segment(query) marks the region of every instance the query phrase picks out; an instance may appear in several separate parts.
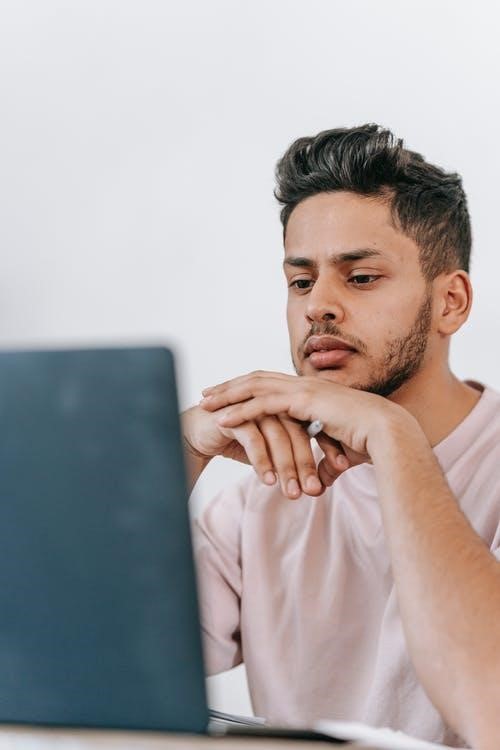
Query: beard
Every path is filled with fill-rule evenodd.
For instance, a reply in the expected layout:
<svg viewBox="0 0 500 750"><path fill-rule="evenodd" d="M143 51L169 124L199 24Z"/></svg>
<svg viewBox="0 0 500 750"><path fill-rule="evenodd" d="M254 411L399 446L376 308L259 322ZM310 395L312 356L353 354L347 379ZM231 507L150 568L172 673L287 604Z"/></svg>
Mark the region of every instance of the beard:
<svg viewBox="0 0 500 750"><path fill-rule="evenodd" d="M384 356L380 364L376 367L377 373L368 381L349 384L349 387L387 397L409 380L420 370L426 350L432 319L432 295L428 289L411 327L405 335L396 337L388 342ZM366 347L361 340L344 336L334 323L329 323L320 330L312 330L309 335L325 334L338 337L352 344L362 356L366 351ZM294 366L298 376L302 373L293 359Z"/></svg>

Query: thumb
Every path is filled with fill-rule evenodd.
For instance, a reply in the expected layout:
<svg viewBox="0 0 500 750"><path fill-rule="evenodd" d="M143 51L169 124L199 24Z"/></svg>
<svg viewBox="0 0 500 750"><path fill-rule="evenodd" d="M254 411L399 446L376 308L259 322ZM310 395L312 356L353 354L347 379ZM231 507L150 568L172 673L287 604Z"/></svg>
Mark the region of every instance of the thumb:
<svg viewBox="0 0 500 750"><path fill-rule="evenodd" d="M316 438L317 442L324 454L324 459L322 459L322 463L338 474L347 469L351 464L347 456L341 443L322 432L317 435Z"/></svg>

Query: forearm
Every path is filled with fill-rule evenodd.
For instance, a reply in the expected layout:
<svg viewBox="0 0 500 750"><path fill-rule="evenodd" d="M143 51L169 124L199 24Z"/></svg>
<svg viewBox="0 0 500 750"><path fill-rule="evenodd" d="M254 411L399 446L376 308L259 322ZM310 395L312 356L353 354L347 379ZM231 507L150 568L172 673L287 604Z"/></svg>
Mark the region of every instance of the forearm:
<svg viewBox="0 0 500 750"><path fill-rule="evenodd" d="M389 423L378 433L376 443L370 451L376 471L380 501L398 595L398 600L409 649L419 678L436 706L454 729L476 748L490 748L488 742L500 747L500 565L474 531L461 511L426 439L415 420L409 417Z"/></svg>

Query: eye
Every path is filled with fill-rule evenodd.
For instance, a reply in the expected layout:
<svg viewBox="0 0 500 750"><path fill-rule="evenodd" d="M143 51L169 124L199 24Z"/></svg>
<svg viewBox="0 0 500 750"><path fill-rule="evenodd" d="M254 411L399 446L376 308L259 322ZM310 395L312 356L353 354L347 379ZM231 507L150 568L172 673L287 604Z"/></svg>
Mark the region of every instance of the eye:
<svg viewBox="0 0 500 750"><path fill-rule="evenodd" d="M381 278L380 275L357 274L351 277L347 280L355 286L364 286L372 283L378 279Z"/></svg>
<svg viewBox="0 0 500 750"><path fill-rule="evenodd" d="M293 281L289 284L289 288L294 288L298 290L306 290L310 288L309 286L313 283L313 279L298 279L294 281Z"/></svg>

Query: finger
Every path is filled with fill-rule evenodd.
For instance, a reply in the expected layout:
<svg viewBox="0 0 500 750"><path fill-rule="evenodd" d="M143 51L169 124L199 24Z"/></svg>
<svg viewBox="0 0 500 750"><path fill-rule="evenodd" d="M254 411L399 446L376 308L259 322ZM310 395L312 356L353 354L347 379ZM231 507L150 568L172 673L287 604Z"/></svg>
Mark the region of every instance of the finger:
<svg viewBox="0 0 500 750"><path fill-rule="evenodd" d="M325 487L331 486L341 473L334 468L325 457L321 459L318 465L318 475Z"/></svg>
<svg viewBox="0 0 500 750"><path fill-rule="evenodd" d="M331 437L323 431L322 431L315 435L315 439L323 450L323 452L330 447L338 452L343 452L342 444L337 440Z"/></svg>
<svg viewBox="0 0 500 750"><path fill-rule="evenodd" d="M340 443L333 439L323 433L319 433L316 437L317 442L325 455L326 460L335 471L340 472L346 470L350 465L349 461L346 456Z"/></svg>
<svg viewBox="0 0 500 750"><path fill-rule="evenodd" d="M284 388L290 391L291 387L296 387L296 378L280 374L256 373L249 376L243 376L203 391L204 396L199 405L209 411L214 411L231 404L235 404L246 401L251 398L268 393L283 392Z"/></svg>
<svg viewBox="0 0 500 750"><path fill-rule="evenodd" d="M281 379L281 380L293 377L279 372L265 371L259 370L233 378L216 385L205 388L202 391L203 396L210 394L211 395L221 391L233 385L239 385L252 379L272 378Z"/></svg>
<svg viewBox="0 0 500 750"><path fill-rule="evenodd" d="M298 420L305 421L313 421L310 399L301 398L298 393L292 404L289 394L282 392L255 397L243 403L239 403L226 409L225 413L217 420L219 425L227 427L235 427L244 422L255 420L267 415L285 414Z"/></svg>
<svg viewBox="0 0 500 750"><path fill-rule="evenodd" d="M320 495L324 490L324 486L318 477L315 458L311 446L311 442L304 428L296 421L284 416L280 415L279 420L288 434L293 453L294 463L298 473L300 484L304 493L314 496Z"/></svg>
<svg viewBox="0 0 500 750"><path fill-rule="evenodd" d="M231 430L233 437L241 444L245 451L249 462L253 467L262 482L268 485L273 485L276 481L276 477L272 461L267 449L267 445L261 432L255 423L250 422Z"/></svg>
<svg viewBox="0 0 500 750"><path fill-rule="evenodd" d="M270 417L265 417L257 421L258 426L264 437L267 445L267 449L270 454L274 468L278 476L283 494L292 499L296 499L301 495L301 490L298 479L298 474L291 443L288 433L277 417L272 416Z"/></svg>

